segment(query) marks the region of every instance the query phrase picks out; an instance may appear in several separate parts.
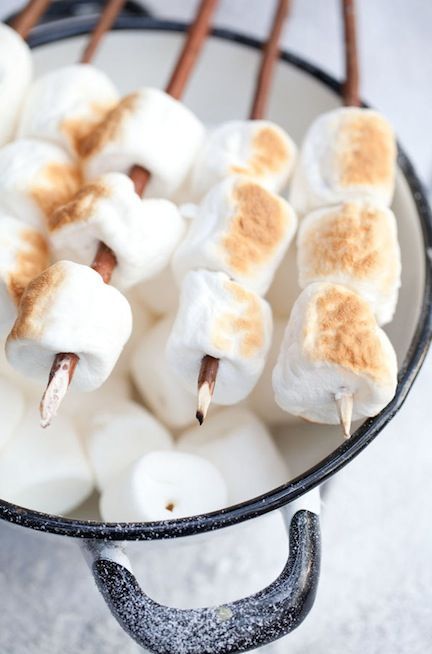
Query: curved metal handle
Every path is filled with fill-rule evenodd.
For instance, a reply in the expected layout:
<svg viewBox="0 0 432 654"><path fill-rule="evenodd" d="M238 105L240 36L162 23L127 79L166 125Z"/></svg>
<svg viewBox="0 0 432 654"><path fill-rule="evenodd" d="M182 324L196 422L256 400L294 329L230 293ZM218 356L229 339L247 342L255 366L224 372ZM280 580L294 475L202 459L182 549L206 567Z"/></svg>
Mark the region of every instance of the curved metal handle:
<svg viewBox="0 0 432 654"><path fill-rule="evenodd" d="M292 517L289 533L290 548L288 561L280 576L265 589L249 597L219 607L187 610L165 607L153 601L143 592L125 560L121 562L107 543L102 548L93 542L87 544L93 560L91 565L96 583L108 606L124 630L144 648L156 654L222 654L247 651L275 640L289 633L303 621L312 607L318 583L320 564L320 532L318 515L302 509Z"/></svg>

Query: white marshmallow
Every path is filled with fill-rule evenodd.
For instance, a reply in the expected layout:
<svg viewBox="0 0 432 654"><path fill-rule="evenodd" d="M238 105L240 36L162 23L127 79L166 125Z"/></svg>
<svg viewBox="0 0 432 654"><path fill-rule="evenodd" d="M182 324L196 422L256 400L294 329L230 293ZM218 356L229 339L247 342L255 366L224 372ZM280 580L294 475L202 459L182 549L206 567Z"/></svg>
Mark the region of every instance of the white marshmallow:
<svg viewBox="0 0 432 654"><path fill-rule="evenodd" d="M43 236L38 230L31 228L14 218L0 211L0 335L3 336L9 332L16 318L17 312L17 306L28 283L36 276L49 266L50 260L48 244Z"/></svg>
<svg viewBox="0 0 432 654"><path fill-rule="evenodd" d="M108 521L122 521L137 522L166 520L202 514L220 509L226 505L227 497L226 485L219 471L209 462L195 455L172 451L156 451L141 458L105 488L101 496L100 509L103 518Z"/></svg>
<svg viewBox="0 0 432 654"><path fill-rule="evenodd" d="M299 285L303 288L312 282L330 282L346 286L360 295L369 303L380 325L390 322L394 314L397 302L401 271L400 251L397 239L397 228L395 216L391 210L368 202L356 201L314 211L306 216L301 224L297 239L298 253Z"/></svg>
<svg viewBox="0 0 432 654"><path fill-rule="evenodd" d="M396 150L395 138L391 127L385 118L378 113L368 109L346 107L333 110L320 116L308 130L301 149L291 188L290 200L295 210L302 214L321 207L355 199L370 199L389 206L393 195L395 180Z"/></svg>
<svg viewBox="0 0 432 654"><path fill-rule="evenodd" d="M173 318L170 316L158 322L144 335L131 360L131 367L132 377L143 400L159 419L172 428L184 428L195 421L196 403L196 396L183 387L178 377L168 364L165 357L165 350L168 338L172 328Z"/></svg>
<svg viewBox="0 0 432 654"><path fill-rule="evenodd" d="M326 283L316 283L310 285L303 291L293 308L273 375L273 385L276 401L284 410L314 422L333 424L339 423L339 415L335 399L338 395L352 395L354 403L353 410L353 420L374 416L390 402L394 395L397 382L397 364L395 352L387 336L379 327L369 306L365 300L345 287Z"/></svg>
<svg viewBox="0 0 432 654"><path fill-rule="evenodd" d="M234 404L245 398L251 391L263 370L266 357L271 342L272 328L271 310L267 302L254 293L231 281L226 274L200 270L189 272L183 280L178 313L166 347L166 354L168 363L191 392L196 393L198 376L203 356L207 354L219 359L219 368L213 398L216 404Z"/></svg>
<svg viewBox="0 0 432 654"><path fill-rule="evenodd" d="M155 197L170 197L179 189L187 175L204 137L204 127L194 114L181 103L160 90L152 88L142 88L122 100L87 138L82 140L80 146L80 154L85 161L87 174L92 178L107 172L117 171L127 173L132 166L139 165L150 171L151 175L147 188L147 195Z"/></svg>
<svg viewBox="0 0 432 654"><path fill-rule="evenodd" d="M169 266L160 273L151 279L136 286L137 293L149 310L157 316L164 316L177 310L179 293L177 285L175 282L171 266Z"/></svg>
<svg viewBox="0 0 432 654"><path fill-rule="evenodd" d="M98 488L102 490L113 480L141 457L155 450L171 449L173 445L172 437L162 424L140 405L130 401L113 404L98 412L93 419L90 434L87 440L86 447L95 476Z"/></svg>
<svg viewBox="0 0 432 654"><path fill-rule="evenodd" d="M56 514L65 514L78 505L93 491L93 476L76 433L70 421L63 416L58 416L52 426L45 430L40 427L36 409L32 409L27 412L14 435L5 448L0 453L0 498L30 509Z"/></svg>
<svg viewBox="0 0 432 654"><path fill-rule="evenodd" d="M125 345L121 354L116 364L112 374L117 375L129 376L136 351L141 341L146 335L154 321L153 317L149 312L147 308L140 299L135 288L128 291L125 295L130 305L133 319L133 327L131 336Z"/></svg>
<svg viewBox="0 0 432 654"><path fill-rule="evenodd" d="M221 411L215 416L209 417L204 424L184 433L177 442L180 449L206 458L218 468L224 478L227 485L229 502L233 504L249 500L288 482L290 475L286 465L267 428L252 412L242 408L232 408Z"/></svg>
<svg viewBox="0 0 432 654"><path fill-rule="evenodd" d="M296 146L287 133L276 124L266 120L247 120L245 121L230 121L222 124L209 132L199 152L192 170L190 184L192 196L199 199L214 185L228 176L243 175L277 193L286 185L294 165L296 154Z"/></svg>
<svg viewBox="0 0 432 654"><path fill-rule="evenodd" d="M7 443L12 436L23 416L25 405L25 399L22 391L17 384L14 383L6 377L0 376L0 450Z"/></svg>
<svg viewBox="0 0 432 654"><path fill-rule="evenodd" d="M0 207L10 213L23 222L37 228L45 228L53 211L59 206L68 202L79 189L81 182L81 174L78 168L64 150L55 145L42 141L27 139L21 139L9 144L0 149Z"/></svg>
<svg viewBox="0 0 432 654"><path fill-rule="evenodd" d="M135 192L133 183L129 177L120 173L109 173L84 186L69 203L59 208L52 216L50 223L50 237L54 252L58 258L65 258L90 265L101 241L114 251L118 263L112 277L112 283L119 288L128 288L159 273L168 263L173 251L184 232L184 222L177 208L172 202L162 199L141 199Z"/></svg>
<svg viewBox="0 0 432 654"><path fill-rule="evenodd" d="M79 390L91 391L97 388L107 379L131 332L132 324L131 311L127 300L114 288L105 284L98 273L86 266L67 261L61 261L54 264L31 282L23 295L19 306L17 320L6 342L6 353L9 361L17 370L31 377L47 379L55 353L72 352L80 356L71 385Z"/></svg>
<svg viewBox="0 0 432 654"><path fill-rule="evenodd" d="M294 235L297 225L296 216L286 201L257 184L243 177L232 177L225 180L212 189L203 200L186 236L174 254L172 263L175 277L181 280L189 270L201 268L224 271L233 279L260 294L265 294L270 285L276 270Z"/></svg>
<svg viewBox="0 0 432 654"><path fill-rule="evenodd" d="M0 147L13 138L24 98L32 77L33 67L30 49L23 39L12 29L4 23L0 23Z"/></svg>
<svg viewBox="0 0 432 654"><path fill-rule="evenodd" d="M50 141L66 149L75 157L80 140L86 137L91 131L118 102L119 97L114 85L105 73L90 64L75 64L58 68L45 74L33 82L27 93L20 120L18 131L19 137L27 137Z"/></svg>

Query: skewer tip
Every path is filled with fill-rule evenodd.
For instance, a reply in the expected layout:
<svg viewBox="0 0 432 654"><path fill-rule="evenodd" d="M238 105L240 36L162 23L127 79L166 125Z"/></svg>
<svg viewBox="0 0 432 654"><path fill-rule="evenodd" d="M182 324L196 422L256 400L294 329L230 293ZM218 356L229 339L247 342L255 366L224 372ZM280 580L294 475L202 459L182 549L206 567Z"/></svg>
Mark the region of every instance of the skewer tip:
<svg viewBox="0 0 432 654"><path fill-rule="evenodd" d="M56 415L61 404L66 394L77 364L79 359L78 355L66 353L58 355L55 358L50 372L49 381L40 403L40 424L42 428L48 427Z"/></svg>
<svg viewBox="0 0 432 654"><path fill-rule="evenodd" d="M209 408L211 403L212 395L210 386L208 382L204 382L199 388L198 393L198 406L196 414L196 417L200 425L202 425L206 417Z"/></svg>
<svg viewBox="0 0 432 654"><path fill-rule="evenodd" d="M349 439L351 436L351 427L353 407L353 395L342 392L335 395L335 399L337 406L340 419L340 422L345 439Z"/></svg>

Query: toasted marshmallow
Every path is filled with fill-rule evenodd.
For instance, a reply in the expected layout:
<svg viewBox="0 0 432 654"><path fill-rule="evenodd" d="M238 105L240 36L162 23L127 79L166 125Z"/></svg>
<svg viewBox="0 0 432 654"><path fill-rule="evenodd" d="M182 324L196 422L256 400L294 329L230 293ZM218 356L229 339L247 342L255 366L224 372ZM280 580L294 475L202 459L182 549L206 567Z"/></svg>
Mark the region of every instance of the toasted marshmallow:
<svg viewBox="0 0 432 654"><path fill-rule="evenodd" d="M86 170L91 179L104 173L116 171L127 173L132 166L139 165L148 170L151 174L146 194L154 197L170 197L179 189L187 175L204 137L204 127L194 114L181 103L160 90L152 88L143 88L122 99L118 104L90 134L80 142L79 154L85 160Z"/></svg>
<svg viewBox="0 0 432 654"><path fill-rule="evenodd" d="M385 118L377 112L367 109L347 107L333 110L320 116L311 126L304 140L292 182L290 200L295 210L302 215L314 209L355 199L369 199L388 206L392 201L395 181L396 147L393 130Z"/></svg>
<svg viewBox="0 0 432 654"><path fill-rule="evenodd" d="M119 98L116 88L106 74L90 64L75 64L61 67L47 73L33 82L27 93L21 116L18 131L19 137L27 137L50 141L68 150L75 157L79 144L118 102Z"/></svg>
<svg viewBox="0 0 432 654"><path fill-rule="evenodd" d="M345 395L353 396L353 420L374 416L390 402L394 395L397 382L397 364L395 352L387 336L377 323L371 309L365 300L345 287L327 283L316 283L310 285L303 291L293 308L273 375L273 386L277 403L285 410L313 422L336 424L340 421L335 399Z"/></svg>
<svg viewBox="0 0 432 654"><path fill-rule="evenodd" d="M25 399L22 391L19 386L6 377L0 376L0 414L1 418L0 437L0 451L12 436L23 416L25 407Z"/></svg>
<svg viewBox="0 0 432 654"><path fill-rule="evenodd" d="M211 187L228 176L237 175L247 176L251 181L259 183L274 192L278 192L286 185L294 165L296 154L296 146L287 133L273 122L265 120L228 121L209 132L197 157L191 173L190 188L193 198L200 198L209 191Z"/></svg>
<svg viewBox="0 0 432 654"><path fill-rule="evenodd" d="M209 417L204 424L184 433L178 441L178 447L182 450L204 457L216 466L221 473L227 485L229 503L237 503L249 500L287 482L290 477L287 467L267 428L252 412L242 408L230 408L219 412L216 416Z"/></svg>
<svg viewBox="0 0 432 654"><path fill-rule="evenodd" d="M166 360L165 351L168 338L172 328L173 318L170 316L154 324L147 333L142 335L141 340L131 359L131 371L133 380L144 402L160 420L172 428L183 428L195 421L196 403L196 396L183 387L175 371L171 369Z"/></svg>
<svg viewBox="0 0 432 654"><path fill-rule="evenodd" d="M401 271L400 252L397 237L397 227L395 217L391 210L369 202L352 201L348 203L318 210L307 215L301 224L297 239L298 253L299 285L303 288L312 282L330 282L347 286L368 301L380 325L390 322L394 314L397 302Z"/></svg>
<svg viewBox="0 0 432 654"><path fill-rule="evenodd" d="M173 313L177 310L179 293L177 285L175 282L171 266L167 266L161 273L151 279L136 286L136 291L143 302L154 315L159 316L164 316L168 314Z"/></svg>
<svg viewBox="0 0 432 654"><path fill-rule="evenodd" d="M297 226L296 216L287 202L258 184L243 177L233 177L225 180L212 189L201 203L197 217L193 221L186 236L174 254L172 263L175 277L180 280L190 270L199 268L224 271L233 279L260 294L265 294L271 283L274 273L291 241Z"/></svg>
<svg viewBox="0 0 432 654"><path fill-rule="evenodd" d="M17 312L17 306L26 287L30 281L48 267L50 260L48 244L43 236L39 231L28 226L8 215L0 212L0 335L4 335L9 332L16 318Z"/></svg>
<svg viewBox="0 0 432 654"><path fill-rule="evenodd" d="M121 521L137 522L166 520L202 514L220 509L226 506L227 498L226 486L221 474L211 463L195 455L173 451L156 451L143 457L115 479L103 491L100 503L100 512L106 521Z"/></svg>
<svg viewBox="0 0 432 654"><path fill-rule="evenodd" d="M59 206L68 202L78 190L82 181L80 171L63 149L53 144L41 141L28 139L20 139L7 145L0 149L0 207L10 213L23 222L37 228L46 228L52 213Z"/></svg>
<svg viewBox="0 0 432 654"><path fill-rule="evenodd" d="M18 310L18 316L6 344L6 354L11 365L24 374L36 378L47 379L55 355L62 352L78 354L79 360L71 385L78 390L91 391L102 385L109 375L131 333L132 323L131 311L127 300L114 288L105 284L99 274L88 267L68 261L58 261L29 283L22 297Z"/></svg>
<svg viewBox="0 0 432 654"><path fill-rule="evenodd" d="M0 23L0 146L4 145L14 137L19 116L24 99L32 77L33 67L30 49L23 39L12 29L4 23Z"/></svg>
<svg viewBox="0 0 432 654"><path fill-rule="evenodd" d="M140 405L133 402L119 402L98 412L93 419L90 434L87 440L86 447L95 476L98 488L102 490L114 479L141 457L155 450L171 449L173 445L172 437L162 424Z"/></svg>
<svg viewBox="0 0 432 654"><path fill-rule="evenodd" d="M92 472L71 421L63 416L58 416L55 422L47 431L39 427L36 409L31 409L26 413L17 430L4 449L0 451L0 498L30 509L56 514L65 514L81 503L92 492L94 485Z"/></svg>
<svg viewBox="0 0 432 654"><path fill-rule="evenodd" d="M168 263L172 253L184 231L184 222L177 208L172 202L162 199L141 199L135 192L133 183L129 177L120 173L109 173L83 186L71 201L55 211L50 220L50 236L53 249L57 257L71 259L80 263L91 264L101 241L111 248L116 255L117 263L112 279L114 285L124 289L132 286L159 273Z"/></svg>
<svg viewBox="0 0 432 654"><path fill-rule="evenodd" d="M271 342L272 322L271 310L267 302L254 293L229 279L225 273L217 273L200 270L189 272L183 280L179 308L166 348L166 354L168 363L191 392L196 393L198 376L203 356L210 355L220 360L213 399L216 404L228 405L237 403L248 395L256 383L263 369L267 353Z"/></svg>

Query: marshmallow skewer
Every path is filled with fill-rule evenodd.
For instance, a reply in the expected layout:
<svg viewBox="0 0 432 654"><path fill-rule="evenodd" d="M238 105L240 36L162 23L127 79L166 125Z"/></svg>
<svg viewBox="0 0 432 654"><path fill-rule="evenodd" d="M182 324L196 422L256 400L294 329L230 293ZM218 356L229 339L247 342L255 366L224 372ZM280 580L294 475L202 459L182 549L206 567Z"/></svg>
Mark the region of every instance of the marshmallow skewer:
<svg viewBox="0 0 432 654"><path fill-rule="evenodd" d="M275 64L279 54L279 44L284 22L287 16L290 3L290 0L279 0L273 21L269 38L264 45L260 68L258 73L253 100L250 113L250 119L258 120L264 117L271 85ZM201 426L204 421L210 406L216 382L219 365L219 360L212 356L206 354L202 360L198 378L198 394L196 418Z"/></svg>
<svg viewBox="0 0 432 654"><path fill-rule="evenodd" d="M105 6L86 46L81 57L80 63L89 63L91 62L103 36L110 30L120 12L125 4L126 0L107 0Z"/></svg>
<svg viewBox="0 0 432 654"><path fill-rule="evenodd" d="M24 39L26 39L32 29L37 23L53 0L30 0L25 7L12 22L11 27Z"/></svg>
<svg viewBox="0 0 432 654"><path fill-rule="evenodd" d="M219 0L202 0L195 19L190 28L183 47L176 65L165 91L175 99L179 99L183 93L199 54L210 29L210 22ZM71 353L60 353L55 356L49 376L48 384L40 404L41 426L47 427L57 412L66 393L79 361L78 355ZM100 274L105 283L109 283L117 262L114 252L105 244L101 242L91 267ZM133 182L138 195L142 196L152 173L142 167L136 165L131 168L129 175ZM104 32L109 27L113 14L102 17L91 39L96 46ZM93 47L92 54L96 51Z"/></svg>

